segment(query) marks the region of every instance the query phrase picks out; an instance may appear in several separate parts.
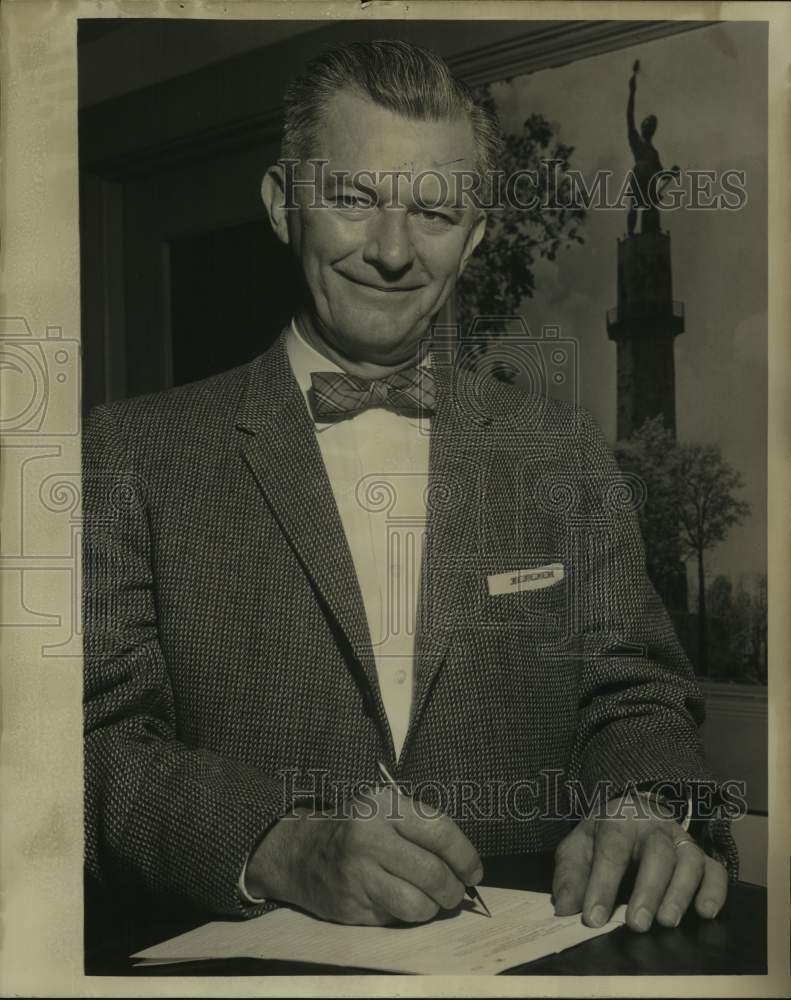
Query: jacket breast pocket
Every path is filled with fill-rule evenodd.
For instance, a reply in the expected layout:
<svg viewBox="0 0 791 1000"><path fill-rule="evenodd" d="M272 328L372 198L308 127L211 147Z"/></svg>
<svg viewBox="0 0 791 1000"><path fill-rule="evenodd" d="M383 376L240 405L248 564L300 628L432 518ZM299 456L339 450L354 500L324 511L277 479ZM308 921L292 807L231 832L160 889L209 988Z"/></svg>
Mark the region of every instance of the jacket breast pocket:
<svg viewBox="0 0 791 1000"><path fill-rule="evenodd" d="M532 564L484 566L478 582L478 623L481 627L499 630L519 630L543 637L563 635L566 631L569 582L566 567L561 563L548 561Z"/></svg>

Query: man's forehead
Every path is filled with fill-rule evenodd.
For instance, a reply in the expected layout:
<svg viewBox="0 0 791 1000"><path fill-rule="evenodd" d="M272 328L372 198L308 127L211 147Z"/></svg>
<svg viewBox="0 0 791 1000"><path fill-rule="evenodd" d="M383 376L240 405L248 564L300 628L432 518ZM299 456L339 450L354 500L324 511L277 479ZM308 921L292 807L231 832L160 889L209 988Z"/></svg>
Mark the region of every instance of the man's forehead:
<svg viewBox="0 0 791 1000"><path fill-rule="evenodd" d="M408 118L350 90L342 90L333 95L326 103L324 116L318 130L315 154L328 160L328 170L345 170L351 173L367 170L379 173L390 171L405 171L416 174L429 169L451 174L452 170L471 170L475 168L477 151L471 123L467 116L437 121Z"/></svg>

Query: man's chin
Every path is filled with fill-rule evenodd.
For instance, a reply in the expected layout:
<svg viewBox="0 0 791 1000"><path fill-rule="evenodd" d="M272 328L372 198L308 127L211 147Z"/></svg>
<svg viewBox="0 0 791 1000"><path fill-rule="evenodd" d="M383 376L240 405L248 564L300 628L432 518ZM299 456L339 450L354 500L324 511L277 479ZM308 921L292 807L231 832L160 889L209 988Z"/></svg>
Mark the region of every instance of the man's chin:
<svg viewBox="0 0 791 1000"><path fill-rule="evenodd" d="M389 346L380 347L376 350L372 350L362 343L358 348L358 361L366 362L385 367L390 367L408 364L416 359L419 350L419 346L422 338L397 341Z"/></svg>
<svg viewBox="0 0 791 1000"><path fill-rule="evenodd" d="M337 349L351 360L363 363L369 363L381 366L394 366L407 363L415 358L424 334L411 329L388 329L380 317L371 316L369 321L363 327L356 323L354 328L336 339Z"/></svg>

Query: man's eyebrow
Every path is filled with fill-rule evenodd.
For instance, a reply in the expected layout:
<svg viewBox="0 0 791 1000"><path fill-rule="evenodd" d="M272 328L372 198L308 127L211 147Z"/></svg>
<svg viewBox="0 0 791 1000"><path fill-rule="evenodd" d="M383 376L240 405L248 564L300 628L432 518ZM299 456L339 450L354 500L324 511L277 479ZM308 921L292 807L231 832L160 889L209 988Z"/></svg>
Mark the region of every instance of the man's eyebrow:
<svg viewBox="0 0 791 1000"><path fill-rule="evenodd" d="M423 211L437 211L442 210L458 218L463 217L465 210L464 206L459 204L458 200L451 197L440 200L425 199L424 201L416 200L412 206Z"/></svg>
<svg viewBox="0 0 791 1000"><path fill-rule="evenodd" d="M353 187L370 187L372 183L376 178L371 171L364 170L355 172L343 171L325 173L323 178L324 182L324 188Z"/></svg>

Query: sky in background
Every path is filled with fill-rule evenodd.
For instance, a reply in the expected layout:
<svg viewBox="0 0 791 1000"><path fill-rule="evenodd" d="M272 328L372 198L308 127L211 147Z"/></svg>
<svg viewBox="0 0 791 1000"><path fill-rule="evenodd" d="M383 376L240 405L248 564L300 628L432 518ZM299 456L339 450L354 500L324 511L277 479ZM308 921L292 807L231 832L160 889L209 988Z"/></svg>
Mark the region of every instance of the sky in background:
<svg viewBox="0 0 791 1000"><path fill-rule="evenodd" d="M611 170L621 179L633 163L626 136L625 113L632 62L641 59L636 100L636 120L652 112L660 119L654 142L664 166L678 163L683 170L745 170L747 202L739 211L683 210L662 214L662 226L672 234L673 296L686 304L686 331L675 344L677 432L678 440L720 444L724 458L739 469L747 485L740 495L752 505L752 515L708 556L709 581L719 572L731 577L766 572L767 431L766 30L758 21L708 26L557 68L515 78L491 87L505 128L518 132L527 114L539 111L555 124L559 138L575 147L570 163L590 181L596 170ZM616 434L616 345L606 337L605 312L617 304L617 238L626 233L626 211L590 210L584 226L585 244L561 252L555 262L541 261L535 266L537 293L524 303L523 313L534 336L544 324L560 324L563 334L579 343L581 403L591 411L612 443Z"/></svg>

